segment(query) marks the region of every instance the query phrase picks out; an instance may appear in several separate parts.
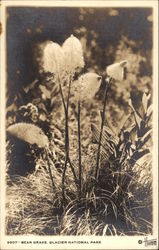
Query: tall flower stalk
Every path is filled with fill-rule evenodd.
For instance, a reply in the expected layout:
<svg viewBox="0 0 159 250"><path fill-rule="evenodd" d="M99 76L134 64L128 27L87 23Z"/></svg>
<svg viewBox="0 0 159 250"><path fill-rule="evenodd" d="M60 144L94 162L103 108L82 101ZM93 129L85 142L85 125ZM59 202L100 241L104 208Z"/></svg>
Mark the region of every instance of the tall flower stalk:
<svg viewBox="0 0 159 250"><path fill-rule="evenodd" d="M57 81L59 85L59 87L60 93L63 105L65 117L65 162L62 175L62 198L64 204L65 198L65 177L68 163L70 166L71 170L73 174L76 185L78 185L78 182L73 164L71 162L69 152L69 105L71 89L72 82L75 72L81 68L84 67L84 63L82 47L80 42L77 38L72 35L67 39L66 39L62 46L62 47L56 43L49 41L44 49L43 62L43 67L45 71L48 71L54 74L56 82ZM68 92L67 91L66 101L63 91L62 87L63 83L67 80Z"/></svg>
<svg viewBox="0 0 159 250"><path fill-rule="evenodd" d="M80 105L83 101L88 99L92 99L98 91L101 84L102 77L95 73L89 72L82 75L81 76L78 80L76 84L76 97L78 101L78 115L77 119L78 123L78 156L79 160L78 169L78 173L79 181L78 179L79 187L78 194L79 200L81 199L82 195L82 163L81 142L80 123L80 115L81 109Z"/></svg>
<svg viewBox="0 0 159 250"><path fill-rule="evenodd" d="M78 144L79 160L79 201L81 198L82 189L81 191L82 188L82 171L81 156L81 141L80 126L80 99L78 102Z"/></svg>
<svg viewBox="0 0 159 250"><path fill-rule="evenodd" d="M52 173L50 164L49 151L48 149L45 149L45 153L48 166L49 173L52 185L53 193L55 192L55 185Z"/></svg>
<svg viewBox="0 0 159 250"><path fill-rule="evenodd" d="M67 164L69 163L71 169L74 176L75 182L78 187L78 183L74 168L71 162L69 154L69 115L68 117L69 111L69 105L71 89L73 77L77 69L84 67L84 63L82 47L80 42L77 38L72 35L67 39L65 41L62 47L64 54L64 66L65 74L69 76L68 89L67 99L66 103L65 114L65 163L62 176L62 193L63 203L65 200L65 189L64 187L66 170L67 168Z"/></svg>
<svg viewBox="0 0 159 250"><path fill-rule="evenodd" d="M106 69L106 73L108 77L107 80L107 84L105 88L104 100L102 116L101 126L99 139L97 155L96 168L95 173L95 177L96 181L98 181L99 175L99 171L100 155L102 140L103 130L105 118L106 105L107 99L108 90L110 85L113 80L118 81L120 81L124 79L124 70L127 63L126 59L125 61L124 59L123 61L109 65Z"/></svg>
<svg viewBox="0 0 159 250"><path fill-rule="evenodd" d="M108 90L112 80L112 78L110 78L107 80L107 84L105 88L104 102L103 107L102 117L101 126L99 140L98 146L97 157L96 166L95 175L95 179L98 180L99 174L99 168L100 156L101 146L103 131L104 124L105 118L106 105L107 99Z"/></svg>
<svg viewBox="0 0 159 250"><path fill-rule="evenodd" d="M67 101L65 107L65 163L62 176L62 193L63 203L65 200L65 190L64 186L65 180L65 176L68 162L70 165L71 169L74 176L75 181L75 183L77 179L76 176L74 168L71 163L69 155L69 123L68 125L69 119L68 115L69 107L70 94L72 81L71 77L70 77L68 89ZM62 94L62 91L61 92Z"/></svg>

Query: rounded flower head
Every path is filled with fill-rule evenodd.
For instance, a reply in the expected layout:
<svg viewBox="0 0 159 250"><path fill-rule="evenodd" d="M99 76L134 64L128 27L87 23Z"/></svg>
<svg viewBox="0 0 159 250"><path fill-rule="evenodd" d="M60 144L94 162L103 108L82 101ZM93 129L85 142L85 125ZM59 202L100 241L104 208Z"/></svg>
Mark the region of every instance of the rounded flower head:
<svg viewBox="0 0 159 250"><path fill-rule="evenodd" d="M120 81L124 79L124 69L127 63L127 61L125 60L118 63L115 63L111 65L109 65L106 69L106 71L107 75L115 80Z"/></svg>
<svg viewBox="0 0 159 250"><path fill-rule="evenodd" d="M60 45L51 41L49 41L46 45L43 52L43 68L45 72L50 72L55 74L56 76L57 74L59 75L61 74L63 70L64 60L64 54L62 49Z"/></svg>
<svg viewBox="0 0 159 250"><path fill-rule="evenodd" d="M49 142L48 138L44 133L38 126L28 123L18 123L11 125L7 130L7 131L10 135L23 141L32 145L35 144L40 148L44 148L48 146Z"/></svg>
<svg viewBox="0 0 159 250"><path fill-rule="evenodd" d="M74 74L77 69L80 69L84 67L84 62L82 46L79 40L75 36L71 35L68 39L66 39L62 46L64 54L65 60L64 59L65 65L65 71L68 73Z"/></svg>
<svg viewBox="0 0 159 250"><path fill-rule="evenodd" d="M92 72L88 72L80 76L78 80L74 82L75 97L79 100L84 100L93 98L98 91L100 87L102 79L102 77L97 74Z"/></svg>

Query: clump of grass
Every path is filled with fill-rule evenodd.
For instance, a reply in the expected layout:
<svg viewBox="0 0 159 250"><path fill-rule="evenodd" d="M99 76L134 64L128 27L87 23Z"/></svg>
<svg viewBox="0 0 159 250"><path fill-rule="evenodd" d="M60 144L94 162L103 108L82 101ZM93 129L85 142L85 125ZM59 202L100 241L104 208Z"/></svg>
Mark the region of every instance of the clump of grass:
<svg viewBox="0 0 159 250"><path fill-rule="evenodd" d="M62 174L57 170L51 161L51 167L54 179L55 186L53 193L52 184L48 169L47 162L42 158L37 161L38 168L34 173L29 175L26 177L18 176L14 176L14 180L8 176L7 180L9 184L7 188L7 197L6 210L7 214L6 219L6 233L10 235L19 234L35 234L39 235L48 234L59 234L60 230L60 222L63 210L62 209L62 197L61 195L62 191L61 180ZM66 176L66 182L67 186L66 191L66 197L68 203L75 197L76 192L76 188L74 184L73 178L69 170ZM70 186L72 191L69 190Z"/></svg>
<svg viewBox="0 0 159 250"><path fill-rule="evenodd" d="M134 109L132 115L134 115L135 123L131 123L128 128L123 127L119 129L119 134L115 135L113 131L105 125L102 138L100 131L96 126L92 124L92 131L97 144L101 143L101 157L98 181L94 184L92 184L93 196L97 197L104 192L107 196L107 200L105 203L109 212L106 217L106 221L113 221L116 229L122 228L124 232L129 235L138 234L143 232L148 233L152 233L152 172L151 159L149 139L151 138L151 106L149 102L150 96L146 96L144 92L141 103L145 108L143 116L139 115L138 111ZM131 136L135 131L135 137ZM96 208L98 207L96 202ZM101 209L102 212L105 209ZM147 195L145 196L144 191Z"/></svg>
<svg viewBox="0 0 159 250"><path fill-rule="evenodd" d="M83 200L80 206L70 204L64 216L63 217L62 224L62 228L61 235L97 235L95 236L102 235L119 235L119 233L111 223L107 224L101 219L96 215L92 214L91 207L87 206L87 208L85 207L86 203L85 204L86 200ZM87 205L91 202L87 200Z"/></svg>

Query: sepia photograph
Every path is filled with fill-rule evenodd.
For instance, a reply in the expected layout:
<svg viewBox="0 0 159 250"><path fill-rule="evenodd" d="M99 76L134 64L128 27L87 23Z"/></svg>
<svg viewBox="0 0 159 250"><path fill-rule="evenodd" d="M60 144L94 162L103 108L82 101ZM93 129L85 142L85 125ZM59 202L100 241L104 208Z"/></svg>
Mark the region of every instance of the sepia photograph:
<svg viewBox="0 0 159 250"><path fill-rule="evenodd" d="M157 128L158 116L158 46L157 41L158 37L157 20L158 10L157 1L120 1L60 1L1 1L1 8L1 85L1 237L1 249L150 249L158 249L158 197L158 135Z"/></svg>

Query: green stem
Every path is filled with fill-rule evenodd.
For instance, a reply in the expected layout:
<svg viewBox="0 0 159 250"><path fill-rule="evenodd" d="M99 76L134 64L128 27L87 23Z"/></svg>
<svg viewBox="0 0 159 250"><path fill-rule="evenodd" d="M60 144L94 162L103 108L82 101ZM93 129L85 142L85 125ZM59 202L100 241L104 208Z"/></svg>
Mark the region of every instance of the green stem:
<svg viewBox="0 0 159 250"><path fill-rule="evenodd" d="M79 199L81 199L81 195L82 181L82 172L81 157L81 141L80 126L80 101L78 101L78 137L79 151Z"/></svg>
<svg viewBox="0 0 159 250"><path fill-rule="evenodd" d="M55 192L55 186L52 173L51 170L50 162L47 150L45 150L47 162L48 164L48 168L51 181L52 185L53 193Z"/></svg>
<svg viewBox="0 0 159 250"><path fill-rule="evenodd" d="M62 176L62 193L63 203L65 200L65 191L64 193L65 185L64 187L65 181L65 177L67 166L68 161L69 157L69 141L68 126L68 109L66 109L65 116L65 163Z"/></svg>
<svg viewBox="0 0 159 250"><path fill-rule="evenodd" d="M74 168L72 164L71 163L69 155L69 131L68 120L69 104L71 88L72 80L71 76L69 82L68 91L67 102L65 106L65 104L63 96L62 87L60 91L61 91L61 95L62 99L65 112L65 165L63 170L62 181L62 192L63 202L65 199L64 186L65 180L65 176L67 167L67 163L69 163L75 180L75 183L77 183L77 180Z"/></svg>
<svg viewBox="0 0 159 250"><path fill-rule="evenodd" d="M99 141L98 147L97 158L96 166L95 177L96 181L98 181L99 173L99 168L100 156L101 144L103 131L105 116L106 105L107 97L108 89L111 82L112 78L110 78L105 88L104 104L103 107L102 119L100 132Z"/></svg>
<svg viewBox="0 0 159 250"><path fill-rule="evenodd" d="M64 187L65 182L65 178L66 170L67 166L68 158L69 157L65 156L65 163L62 176L62 201L64 204L65 198L65 185Z"/></svg>
<svg viewBox="0 0 159 250"><path fill-rule="evenodd" d="M71 161L69 157L68 160L68 161L70 165L74 178L76 185L77 187L78 185L78 181L75 171L75 167L74 167L72 162Z"/></svg>
<svg viewBox="0 0 159 250"><path fill-rule="evenodd" d="M67 144L68 138L68 132L67 134L68 128L67 130L68 125L67 118L68 120L67 110L64 98L62 87L60 82L60 78L58 78L60 93L64 109L65 117L65 163L62 175L62 199L64 203L65 197L64 191L65 175L67 166L68 158L68 142Z"/></svg>

